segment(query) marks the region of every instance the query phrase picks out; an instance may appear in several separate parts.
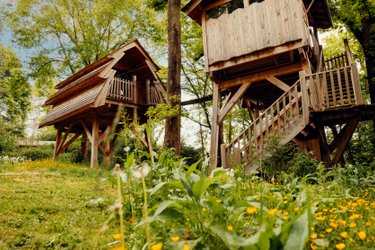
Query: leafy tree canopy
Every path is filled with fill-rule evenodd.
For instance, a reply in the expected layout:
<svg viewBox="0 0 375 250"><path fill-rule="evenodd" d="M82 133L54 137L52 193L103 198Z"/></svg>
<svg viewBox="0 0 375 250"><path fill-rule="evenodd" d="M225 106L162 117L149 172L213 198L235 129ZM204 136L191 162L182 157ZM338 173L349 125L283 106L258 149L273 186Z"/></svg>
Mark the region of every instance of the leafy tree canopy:
<svg viewBox="0 0 375 250"><path fill-rule="evenodd" d="M154 10L148 8L142 0L63 0L52 0L48 1L38 0L18 0L14 8L10 7L4 10L7 23L13 33L13 39L18 45L32 50L35 54L30 61L31 76L36 80L36 85L44 92L51 89L56 78L64 78L74 73L79 69L90 64L115 49L128 40L135 38L143 38L147 41L161 41L160 22Z"/></svg>
<svg viewBox="0 0 375 250"><path fill-rule="evenodd" d="M22 66L20 62L12 50L0 46L0 101L0 117L2 125L3 126L7 127L8 131L13 134L18 133L22 133L26 116L26 112L29 106L30 86L23 73Z"/></svg>

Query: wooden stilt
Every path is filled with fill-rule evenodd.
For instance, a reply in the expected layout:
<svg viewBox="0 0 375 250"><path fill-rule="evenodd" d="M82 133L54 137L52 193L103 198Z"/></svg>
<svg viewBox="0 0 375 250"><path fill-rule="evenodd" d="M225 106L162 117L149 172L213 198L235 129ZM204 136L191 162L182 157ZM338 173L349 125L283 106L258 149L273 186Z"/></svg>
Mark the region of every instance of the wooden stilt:
<svg viewBox="0 0 375 250"><path fill-rule="evenodd" d="M57 129L57 135L55 144L54 148L54 152L53 159L55 159L58 155L59 147L61 142L62 132L62 128L60 125Z"/></svg>
<svg viewBox="0 0 375 250"><path fill-rule="evenodd" d="M213 169L217 167L218 159L217 155L219 144L218 145L219 135L219 128L218 115L220 108L220 93L219 86L218 84L214 82L213 85L213 102L212 104L213 108L212 119L211 136L210 155L209 168L208 173L212 172Z"/></svg>
<svg viewBox="0 0 375 250"><path fill-rule="evenodd" d="M96 116L93 117L92 126L92 130L91 134L92 138L91 145L91 154L90 167L93 168L99 167L98 166L98 144L99 124L97 120Z"/></svg>

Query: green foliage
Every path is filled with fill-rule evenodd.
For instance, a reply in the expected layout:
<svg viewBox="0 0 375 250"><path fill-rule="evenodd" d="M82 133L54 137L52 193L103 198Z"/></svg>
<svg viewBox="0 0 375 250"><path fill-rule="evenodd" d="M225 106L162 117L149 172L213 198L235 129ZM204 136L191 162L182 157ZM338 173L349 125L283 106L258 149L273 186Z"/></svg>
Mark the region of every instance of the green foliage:
<svg viewBox="0 0 375 250"><path fill-rule="evenodd" d="M26 113L29 107L30 87L24 75L21 64L12 50L0 46L0 101L1 99L0 108L0 117L2 125L6 128L8 134L1 134L0 137L16 135L19 136L23 134L24 124L26 117Z"/></svg>
<svg viewBox="0 0 375 250"><path fill-rule="evenodd" d="M265 179L277 178L280 173L283 172L291 171L290 162L298 151L296 145L292 142L285 145L280 145L279 137L275 136L271 136L268 141L267 145L266 150L264 150L265 154L259 163L261 173Z"/></svg>
<svg viewBox="0 0 375 250"><path fill-rule="evenodd" d="M22 47L33 51L33 56L29 62L31 75L36 81L36 86L40 88L42 94L49 95L55 79L65 77L74 73L79 69L90 64L117 48L125 42L135 38L143 38L147 41L158 41L163 40L159 20L155 12L146 6L143 0L132 0L126 1L114 0L110 1L56 0L51 1L31 0L23 1L17 1L16 7L5 9L5 21L13 33L13 40Z"/></svg>
<svg viewBox="0 0 375 250"><path fill-rule="evenodd" d="M13 156L17 156L24 157L27 159L32 161L45 159L52 158L53 154L53 146L40 146L36 147L19 147L14 150L7 155Z"/></svg>

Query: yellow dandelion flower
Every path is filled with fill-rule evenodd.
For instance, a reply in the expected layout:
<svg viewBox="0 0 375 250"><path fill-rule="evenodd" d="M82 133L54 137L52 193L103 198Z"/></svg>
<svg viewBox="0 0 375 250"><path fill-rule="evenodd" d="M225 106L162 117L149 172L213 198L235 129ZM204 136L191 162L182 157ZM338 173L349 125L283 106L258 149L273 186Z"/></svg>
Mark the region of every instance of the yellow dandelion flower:
<svg viewBox="0 0 375 250"><path fill-rule="evenodd" d="M326 233L330 233L334 230L332 228L328 228L324 231L328 232Z"/></svg>
<svg viewBox="0 0 375 250"><path fill-rule="evenodd" d="M160 242L156 244L151 246L151 250L161 250L163 245L163 244L164 243Z"/></svg>
<svg viewBox="0 0 375 250"><path fill-rule="evenodd" d="M311 250L316 250L317 248L317 246L313 243L311 243L310 246Z"/></svg>
<svg viewBox="0 0 375 250"><path fill-rule="evenodd" d="M341 237L346 238L347 238L348 235L347 232L341 232L340 235Z"/></svg>
<svg viewBox="0 0 375 250"><path fill-rule="evenodd" d="M331 227L336 228L338 227L338 224L333 221L332 220L329 224Z"/></svg>
<svg viewBox="0 0 375 250"><path fill-rule="evenodd" d="M361 218L362 217L358 214L353 214L348 218L351 220L353 220Z"/></svg>
<svg viewBox="0 0 375 250"><path fill-rule="evenodd" d="M117 246L113 248L110 249L113 250L126 250L126 248L122 246Z"/></svg>
<svg viewBox="0 0 375 250"><path fill-rule="evenodd" d="M314 233L310 235L311 239L317 239L317 236L319 236L315 233Z"/></svg>
<svg viewBox="0 0 375 250"><path fill-rule="evenodd" d="M284 220L288 220L288 216L283 216L282 220L283 219Z"/></svg>
<svg viewBox="0 0 375 250"><path fill-rule="evenodd" d="M229 231L233 231L233 226L229 225L227 227L228 232Z"/></svg>
<svg viewBox="0 0 375 250"><path fill-rule="evenodd" d="M182 249L183 250L189 250L190 248L189 249L189 244L187 243L185 243Z"/></svg>
<svg viewBox="0 0 375 250"><path fill-rule="evenodd" d="M341 250L345 249L345 244L343 243L339 243L335 245L335 248L339 250Z"/></svg>
<svg viewBox="0 0 375 250"><path fill-rule="evenodd" d="M220 204L222 201L221 199L216 199L216 203Z"/></svg>
<svg viewBox="0 0 375 250"><path fill-rule="evenodd" d="M295 207L293 210L296 212L300 210L300 208L299 207Z"/></svg>
<svg viewBox="0 0 375 250"><path fill-rule="evenodd" d="M172 242L178 242L180 238L178 235L174 235L176 236L173 236L170 238Z"/></svg>
<svg viewBox="0 0 375 250"><path fill-rule="evenodd" d="M339 219L339 221L337 222L339 222L341 226L345 227L346 225L346 221L341 219Z"/></svg>
<svg viewBox="0 0 375 250"><path fill-rule="evenodd" d="M351 222L349 225L350 228L354 228L358 225L354 222Z"/></svg>
<svg viewBox="0 0 375 250"><path fill-rule="evenodd" d="M317 215L316 220L321 221L322 221L326 220L326 216L318 216Z"/></svg>
<svg viewBox="0 0 375 250"><path fill-rule="evenodd" d="M122 238L122 234L118 233L112 235L113 239L118 240L120 240Z"/></svg>
<svg viewBox="0 0 375 250"><path fill-rule="evenodd" d="M253 207L248 207L246 210L247 213L251 215L252 214L254 214L257 210L259 208L255 207L251 206Z"/></svg>
<svg viewBox="0 0 375 250"><path fill-rule="evenodd" d="M279 210L275 209L271 209L266 212L270 215L273 215Z"/></svg>
<svg viewBox="0 0 375 250"><path fill-rule="evenodd" d="M289 215L289 212L288 211L284 211L283 213L285 216Z"/></svg>
<svg viewBox="0 0 375 250"><path fill-rule="evenodd" d="M325 235L321 233L320 232L319 237L324 238L325 236Z"/></svg>
<svg viewBox="0 0 375 250"><path fill-rule="evenodd" d="M364 231L360 231L359 233L358 231L358 236L360 239L361 240L365 240L367 235L366 234Z"/></svg>

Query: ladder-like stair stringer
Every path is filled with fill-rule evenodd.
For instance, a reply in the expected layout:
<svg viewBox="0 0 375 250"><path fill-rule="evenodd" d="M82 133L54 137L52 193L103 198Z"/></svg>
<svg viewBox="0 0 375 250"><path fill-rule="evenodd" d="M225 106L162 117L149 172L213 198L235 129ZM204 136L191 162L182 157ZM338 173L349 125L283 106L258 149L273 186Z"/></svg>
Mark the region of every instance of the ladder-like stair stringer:
<svg viewBox="0 0 375 250"><path fill-rule="evenodd" d="M231 143L221 145L221 158L223 167L233 167L239 164L245 164L245 171L258 167L254 162L263 152L269 138L273 134L277 134L281 144L285 144L292 140L300 133L301 133L310 122L310 112L339 108L345 106L357 105L362 104L362 98L360 94L359 83L355 64L349 66L345 65L339 68L331 68L327 70L309 75L305 75L302 71L300 74L300 79L293 85L269 107L254 121L235 139Z"/></svg>

